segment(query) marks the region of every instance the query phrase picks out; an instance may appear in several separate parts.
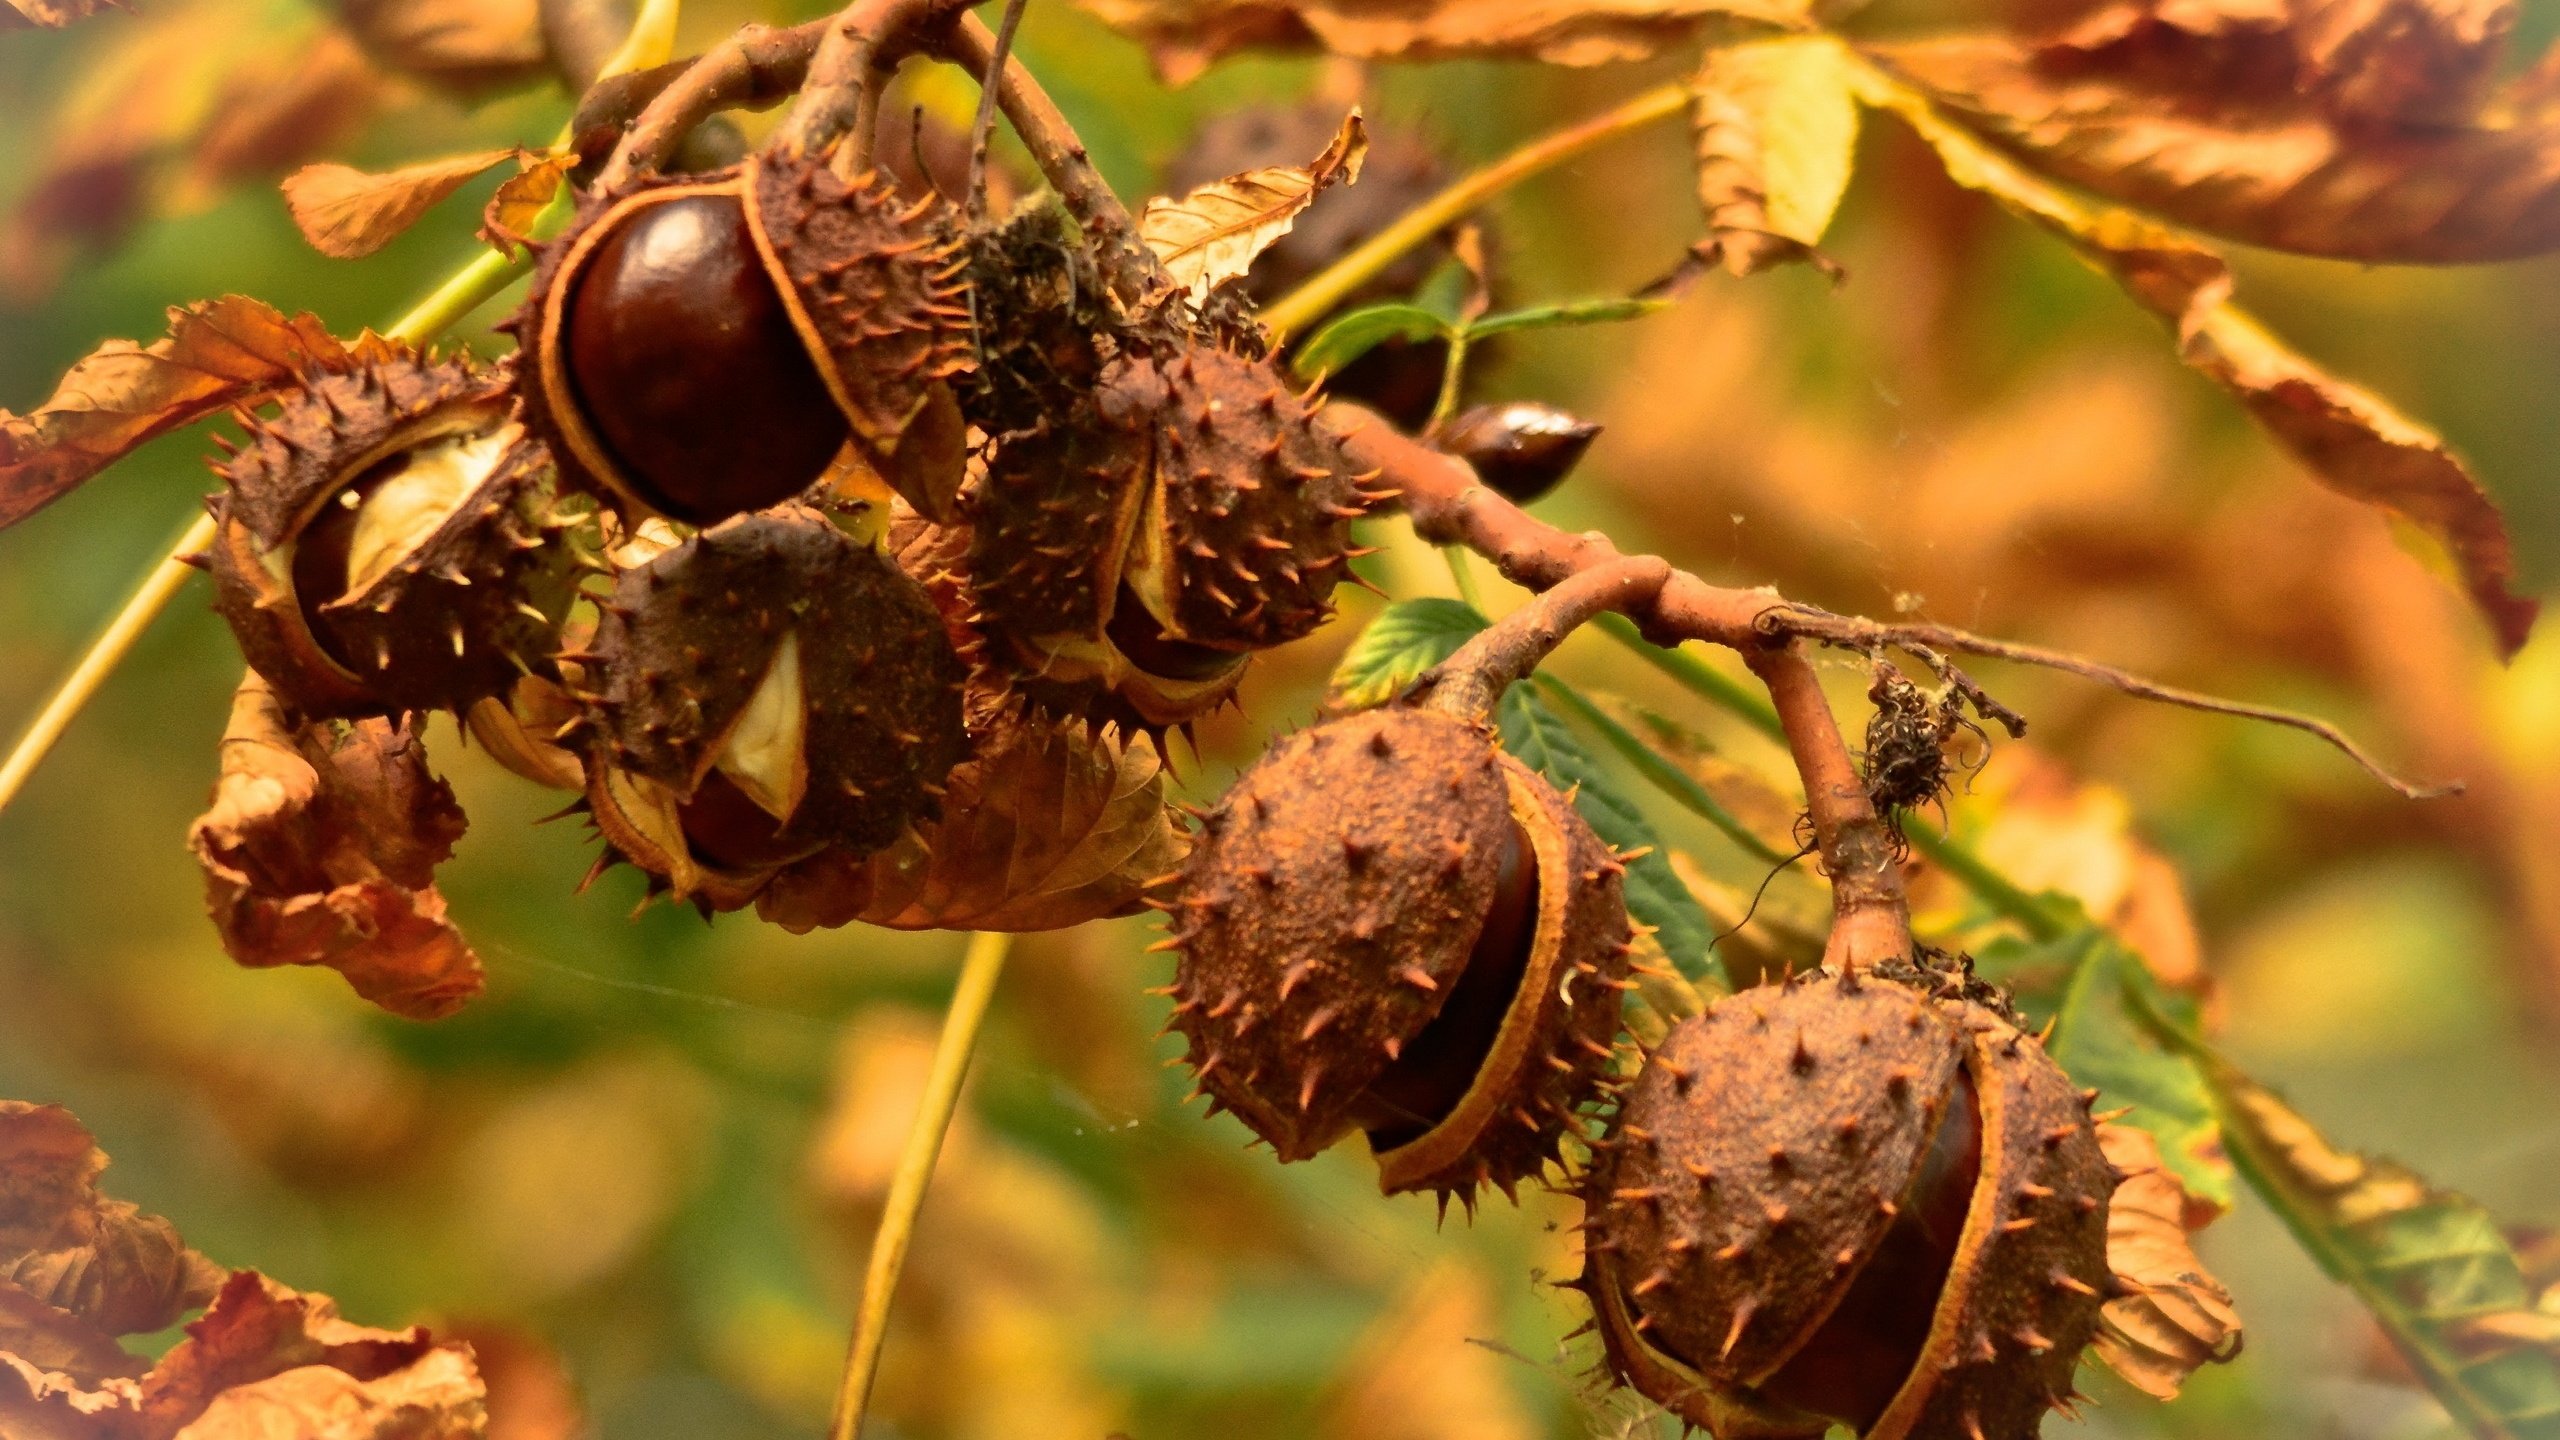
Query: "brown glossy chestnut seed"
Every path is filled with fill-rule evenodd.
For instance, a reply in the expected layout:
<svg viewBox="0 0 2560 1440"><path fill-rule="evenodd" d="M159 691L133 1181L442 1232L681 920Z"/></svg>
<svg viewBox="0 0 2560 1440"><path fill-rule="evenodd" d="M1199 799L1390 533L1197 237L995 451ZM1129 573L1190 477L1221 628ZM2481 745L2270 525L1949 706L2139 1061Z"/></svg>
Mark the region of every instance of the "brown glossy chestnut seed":
<svg viewBox="0 0 2560 1440"><path fill-rule="evenodd" d="M963 667L926 592L879 552L805 507L784 507L729 520L621 573L582 663L586 711L581 729L593 780L598 766L656 786L676 809L674 830L700 829L710 848L737 864L778 864L835 844L860 854L887 844L937 811L942 781L970 748L962 713ZM734 789L774 823L767 834L736 813L722 787Z"/></svg>
<svg viewBox="0 0 2560 1440"><path fill-rule="evenodd" d="M1586 1177L1586 1289L1613 1373L1690 1422L1718 1433L1813 1440L1837 1422L1872 1440L1966 1440L2033 1436L2046 1410L2064 1400L2109 1290L2106 1207L2118 1177L2100 1151L2085 1099L2038 1045L1992 1008L1871 976L1826 975L1733 995L1671 1031L1630 1087Z"/></svg>
<svg viewBox="0 0 2560 1440"><path fill-rule="evenodd" d="M811 485L850 435L755 249L741 198L731 190L677 191L624 210L573 283L564 333L572 395L603 447L652 508L696 524L779 503Z"/></svg>
<svg viewBox="0 0 2560 1440"><path fill-rule="evenodd" d="M1485 484L1511 500L1525 504L1551 493L1581 460L1603 427L1537 401L1515 401L1477 407L1455 417L1436 438L1438 447L1467 462Z"/></svg>
<svg viewBox="0 0 2560 1440"><path fill-rule="evenodd" d="M1561 796L1469 722L1435 712L1395 707L1334 720L1276 744L1210 815L1182 873L1171 938L1179 951L1173 1020L1202 1089L1290 1160L1308 1158L1355 1129L1369 1131L1384 1191L1426 1190L1470 1200L1482 1183L1508 1190L1552 1161L1575 1111L1595 1094L1614 1036L1630 945L1616 862Z"/></svg>
<svg viewBox="0 0 2560 1440"><path fill-rule="evenodd" d="M226 486L211 504L219 524L205 561L216 580L216 602L251 664L304 717L355 717L439 708L461 709L506 691L523 673L547 673L560 618L570 606L575 555L561 534L578 522L554 504L548 455L512 421L505 375L392 349L341 371L317 373L280 397L273 421L242 416L248 442L218 472Z"/></svg>
<svg viewBox="0 0 2560 1440"><path fill-rule="evenodd" d="M565 474L621 506L706 525L798 495L825 476L849 443L860 460L926 513L945 514L959 482L965 433L949 381L969 368L966 287L937 202L905 203L876 175L846 183L819 161L757 156L716 175L653 180L587 203L570 231L546 248L525 307L509 322L527 356L526 423L560 453Z"/></svg>

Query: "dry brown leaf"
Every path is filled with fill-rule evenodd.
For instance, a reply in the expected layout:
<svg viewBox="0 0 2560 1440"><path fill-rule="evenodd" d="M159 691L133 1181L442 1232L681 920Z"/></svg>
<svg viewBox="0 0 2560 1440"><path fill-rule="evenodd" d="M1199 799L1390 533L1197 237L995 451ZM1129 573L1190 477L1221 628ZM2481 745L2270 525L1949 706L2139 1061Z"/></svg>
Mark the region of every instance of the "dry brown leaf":
<svg viewBox="0 0 2560 1440"><path fill-rule="evenodd" d="M131 8L115 0L7 0L6 8L0 8L0 29L39 26L50 28L64 27L108 9L125 10Z"/></svg>
<svg viewBox="0 0 2560 1440"><path fill-rule="evenodd" d="M1700 256L1742 277L1786 261L1810 258L1830 223L1850 179L1858 130L1858 109L1838 42L1826 36L1791 36L1710 49L1696 78L1693 108L1698 194L1712 233L1696 247Z"/></svg>
<svg viewBox="0 0 2560 1440"><path fill-rule="evenodd" d="M440 1344L421 1327L395 1332L359 1326L339 1318L334 1302L324 1296L298 1293L250 1270L235 1272L203 1316L186 1326L186 1336L142 1379L129 1433L139 1440L453 1440L483 1432L482 1387L467 1350Z"/></svg>
<svg viewBox="0 0 2560 1440"><path fill-rule="evenodd" d="M0 528L7 527L62 495L148 440L233 405L251 403L314 367L342 363L349 353L312 315L286 316L261 301L234 295L172 310L169 336L147 346L112 340L72 367L43 406L23 417L0 409Z"/></svg>
<svg viewBox="0 0 2560 1440"><path fill-rule="evenodd" d="M2393 409L2381 398L2327 373L2277 340L2231 302L2232 277L2220 256L2178 233L2126 210L2086 205L1991 149L1944 115L1928 97L1874 69L1861 67L1852 77L1866 103L1899 114L1936 151L1950 178L2050 230L2174 328L2184 362L2219 382L2328 488L2404 517L2445 549L2505 656L2521 648L2538 612L2538 603L2514 593L2514 549L2499 508L2439 437Z"/></svg>
<svg viewBox="0 0 2560 1440"><path fill-rule="evenodd" d="M1196 188L1179 198L1159 197L1147 201L1139 222L1140 234L1174 282L1200 301L1213 287L1242 277L1260 253L1288 232L1296 219L1329 185L1357 183L1369 144L1360 110L1353 108L1321 155L1305 166L1263 166Z"/></svg>
<svg viewBox="0 0 2560 1440"><path fill-rule="evenodd" d="M284 179L282 189L286 204L308 244L331 258L354 259L373 254L404 231L433 206L469 180L521 154L517 149L502 149L441 158L376 175L330 161L306 166Z"/></svg>
<svg viewBox="0 0 2560 1440"><path fill-rule="evenodd" d="M1809 8L1789 0L1491 0L1079 0L1085 8L1147 46L1160 73L1179 84L1229 53L1250 49L1319 49L1350 57L1416 60L1467 57L1521 57L1568 65L1593 65L1641 58L1689 40L1718 22L1796 28L1807 23Z"/></svg>
<svg viewBox="0 0 2560 1440"><path fill-rule="evenodd" d="M92 1388L71 1377L0 1351L0 1434L11 1440L127 1440L139 1390L130 1379L110 1379Z"/></svg>
<svg viewBox="0 0 2560 1440"><path fill-rule="evenodd" d="M1060 928L1136 910L1147 882L1173 870L1187 844L1165 801L1161 759L1151 743L1091 732L1079 723L1016 723L981 757L953 772L942 821L864 858L825 854L782 871L757 900L760 916L795 932L859 921L890 927L1021 931Z"/></svg>
<svg viewBox="0 0 2560 1440"><path fill-rule="evenodd" d="M2363 261L2469 262L2512 258L2560 248L2560 119L2485 93L2514 15L2500 0L2299 0L2289 12L2204 3L2121 0L2040 45L2001 35L1964 35L1879 48L1876 55L1968 124L2052 175L2204 230L2279 249Z"/></svg>
<svg viewBox="0 0 2560 1440"><path fill-rule="evenodd" d="M273 692L253 674L238 690L221 748L221 772L211 808L190 827L190 842L207 874L209 906L228 953L243 966L321 965L338 970L363 997L409 1019L433 1019L452 1013L483 988L481 964L446 915L432 875L466 825L448 787L430 774L416 730L379 720L291 729Z"/></svg>
<svg viewBox="0 0 2560 1440"><path fill-rule="evenodd" d="M339 19L369 55L386 68L466 94L518 83L537 77L546 63L536 0L335 0L333 7Z"/></svg>
<svg viewBox="0 0 2560 1440"><path fill-rule="evenodd" d="M2108 1216L2108 1260L2112 1272L2138 1292L2106 1302L2096 1346L2099 1358L2128 1382L2161 1399L2175 1398L2188 1375L2205 1363L2228 1361L2240 1351L2243 1327L2228 1290L2204 1267L2188 1237L2196 1210L2174 1173L2165 1167L2151 1133L2135 1126L2100 1125L2099 1137L2109 1162L2128 1175L2112 1195Z"/></svg>
<svg viewBox="0 0 2560 1440"><path fill-rule="evenodd" d="M182 1244L171 1222L99 1193L97 1182L108 1162L89 1131L62 1107L0 1100L0 1351L84 1380L137 1372L110 1337L160 1330L205 1302L222 1280L221 1270Z"/></svg>
<svg viewBox="0 0 2560 1440"><path fill-rule="evenodd" d="M488 244L513 251L529 248L534 242L530 231L536 219L558 194L577 158L574 152L519 152L520 172L501 183L484 208L479 237Z"/></svg>

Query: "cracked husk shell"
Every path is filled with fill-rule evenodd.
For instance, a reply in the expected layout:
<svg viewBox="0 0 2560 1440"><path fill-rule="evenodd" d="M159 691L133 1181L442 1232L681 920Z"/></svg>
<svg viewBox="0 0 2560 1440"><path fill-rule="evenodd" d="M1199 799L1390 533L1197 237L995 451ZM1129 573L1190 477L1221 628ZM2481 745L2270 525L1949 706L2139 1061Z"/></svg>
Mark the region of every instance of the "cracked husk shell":
<svg viewBox="0 0 2560 1440"><path fill-rule="evenodd" d="M1290 1160L1309 1158L1355 1128L1369 1131L1386 1191L1427 1190L1471 1200L1481 1183L1508 1190L1552 1161L1576 1107L1592 1097L1608 1061L1630 949L1617 862L1552 787L1498 751L1480 727L1439 713L1392 707L1332 721L1277 744L1211 815L1184 870L1171 943L1180 949L1173 1016L1202 1089Z"/></svg>
<svg viewBox="0 0 2560 1440"><path fill-rule="evenodd" d="M507 690L522 673L544 671L573 592L574 553L558 533L570 523L554 506L549 457L514 421L505 374L398 352L338 371L318 373L281 397L274 420L244 419L247 441L217 472L226 487L210 504L218 526L205 560L216 581L216 604L253 666L305 717L357 717L469 705Z"/></svg>
<svg viewBox="0 0 2560 1440"><path fill-rule="evenodd" d="M785 507L732 519L619 574L584 664L585 750L611 770L651 782L684 806L715 806L722 822L754 818L734 802L744 798L773 824L771 835L741 835L726 848L754 865L779 864L830 843L862 851L890 843L912 822L937 814L942 782L970 748L962 713L963 667L923 589L874 548L850 537L814 509Z"/></svg>
<svg viewBox="0 0 2560 1440"><path fill-rule="evenodd" d="M2035 1042L1989 1008L1879 979L1824 976L1734 994L1673 1029L1631 1085L1586 1177L1586 1289L1613 1373L1690 1422L1723 1436L1819 1438L1835 1420L1874 1440L2021 1440L2071 1394L2072 1373L2114 1282L2106 1260L2106 1205L2118 1178L2101 1154L2083 1096Z"/></svg>
<svg viewBox="0 0 2560 1440"><path fill-rule="evenodd" d="M564 475L627 511L709 524L794 497L820 481L848 442L903 497L929 515L947 516L961 480L966 436L951 382L972 364L967 293L958 246L939 200L907 203L876 174L840 181L821 162L760 155L711 175L650 178L584 203L571 229L544 248L525 307L509 322L526 356L525 421L560 454ZM668 346L623 388L646 387L646 395L582 395L575 327L602 323L580 307L584 289L599 270L622 265L617 238L664 206L694 207L713 237L690 259L728 289L693 307L654 297L663 323L631 322ZM788 429L793 437L767 458L705 494L689 475ZM759 370L750 390L730 397L723 359L706 353L744 329ZM633 407L610 425L600 418L599 402Z"/></svg>

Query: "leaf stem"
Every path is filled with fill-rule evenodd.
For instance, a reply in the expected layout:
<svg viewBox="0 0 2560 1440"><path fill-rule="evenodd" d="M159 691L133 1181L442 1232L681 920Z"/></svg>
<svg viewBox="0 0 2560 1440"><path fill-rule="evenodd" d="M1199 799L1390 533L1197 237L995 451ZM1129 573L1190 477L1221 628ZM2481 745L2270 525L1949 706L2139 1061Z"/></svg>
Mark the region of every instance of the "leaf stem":
<svg viewBox="0 0 2560 1440"><path fill-rule="evenodd" d="M1275 343L1327 314L1380 271L1492 197L1607 140L1685 111L1691 95L1685 85L1673 83L1645 92L1614 109L1530 143L1453 183L1261 312L1259 317Z"/></svg>
<svg viewBox="0 0 2560 1440"><path fill-rule="evenodd" d="M1013 937L998 931L972 935L914 1122L888 1192L884 1214L873 1243L857 1320L828 1433L829 1440L857 1440L877 1371L894 1292L912 1240L914 1226L957 1106L961 1088Z"/></svg>

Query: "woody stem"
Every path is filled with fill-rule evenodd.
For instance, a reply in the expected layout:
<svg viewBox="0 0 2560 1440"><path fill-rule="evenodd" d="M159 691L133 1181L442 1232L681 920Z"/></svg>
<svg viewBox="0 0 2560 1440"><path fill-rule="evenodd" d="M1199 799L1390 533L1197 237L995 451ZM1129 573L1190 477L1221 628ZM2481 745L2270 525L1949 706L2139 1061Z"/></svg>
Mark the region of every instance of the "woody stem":
<svg viewBox="0 0 2560 1440"><path fill-rule="evenodd" d="M1637 556L1582 570L1539 594L1476 635L1418 682L1413 696L1430 708L1476 721L1484 719L1509 685L1528 676L1567 636L1602 613L1640 608L1655 596L1673 572L1667 562L1655 556Z"/></svg>

